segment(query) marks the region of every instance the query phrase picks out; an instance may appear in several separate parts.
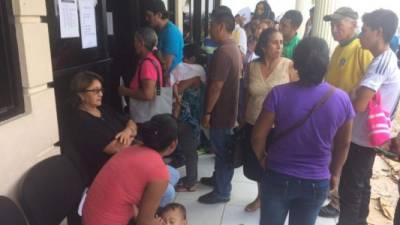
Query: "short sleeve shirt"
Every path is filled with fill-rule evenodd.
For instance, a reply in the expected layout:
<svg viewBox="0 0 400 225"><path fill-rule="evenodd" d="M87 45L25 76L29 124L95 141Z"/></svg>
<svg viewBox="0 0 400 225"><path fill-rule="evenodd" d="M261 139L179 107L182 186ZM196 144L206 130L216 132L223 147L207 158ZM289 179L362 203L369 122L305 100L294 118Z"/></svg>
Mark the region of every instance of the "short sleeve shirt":
<svg viewBox="0 0 400 225"><path fill-rule="evenodd" d="M337 130L347 122L353 118L355 114L350 100L348 94L337 88L333 95L319 108L315 111L302 126L297 128L275 142L270 147L268 151L268 168L274 171L284 174L304 179L330 179L330 174L329 167L331 159L332 143ZM299 120L304 118L314 105L318 103L321 99L330 89L330 85L325 83L315 86L301 86L299 82L295 82L274 87L267 97L264 103L264 111L275 113L275 133L279 133L287 129Z"/></svg>
<svg viewBox="0 0 400 225"><path fill-rule="evenodd" d="M211 119L211 128L233 128L235 125L238 109L239 87L239 80L243 66L241 54L239 48L233 40L229 39L220 45L214 53L211 63L208 79L208 84L213 81L223 81L224 83L220 95L212 112Z"/></svg>
<svg viewBox="0 0 400 225"><path fill-rule="evenodd" d="M159 181L169 181L169 175L167 167L164 163L160 154L150 148L139 146L133 146L123 150L110 159L101 170L89 189L83 210L83 221L85 225L126 225L133 216L132 206L134 205L138 207L146 187L150 182Z"/></svg>
<svg viewBox="0 0 400 225"><path fill-rule="evenodd" d="M284 43L283 53L283 57L285 57L290 59L294 58L293 57L294 50L300 41L300 39L297 34L289 41L290 42Z"/></svg>
<svg viewBox="0 0 400 225"><path fill-rule="evenodd" d="M168 55L173 55L174 59L169 69L168 74L183 60L183 49L184 45L183 36L181 32L176 25L175 25L171 22L169 20L165 28L158 33L158 49L162 52L163 56Z"/></svg>
<svg viewBox="0 0 400 225"><path fill-rule="evenodd" d="M382 107L388 112L393 114L397 106L400 92L400 72L397 63L397 57L390 48L383 53L375 58L373 60L368 68L367 72L359 84L376 92L379 91L381 95ZM354 121L352 136L352 142L365 147L373 147L369 144L367 123L368 111L357 114Z"/></svg>
<svg viewBox="0 0 400 225"><path fill-rule="evenodd" d="M106 107L100 107L101 115L100 119L82 110L78 110L75 115L73 136L74 144L83 160L88 172L89 178L89 182L90 184L100 170L103 165L108 161L111 156L103 152L104 148L115 139L115 135L124 129L129 119L129 117L118 113L110 108Z"/></svg>
<svg viewBox="0 0 400 225"><path fill-rule="evenodd" d="M140 86L140 81L143 80L150 80L157 81L158 74L160 74L160 84L163 84L163 80L162 67L159 61L155 55L151 52L149 52L144 59L139 60L139 65L131 81L130 85L130 89L134 91L138 89ZM154 61L155 65L152 63Z"/></svg>
<svg viewBox="0 0 400 225"><path fill-rule="evenodd" d="M328 69L326 76L326 81L334 86L343 90L348 93L350 93L358 87L359 83L366 72L373 58L373 57L369 50L363 49L359 40L360 39L356 38L346 45L340 45L336 47L332 56L329 64Z"/></svg>

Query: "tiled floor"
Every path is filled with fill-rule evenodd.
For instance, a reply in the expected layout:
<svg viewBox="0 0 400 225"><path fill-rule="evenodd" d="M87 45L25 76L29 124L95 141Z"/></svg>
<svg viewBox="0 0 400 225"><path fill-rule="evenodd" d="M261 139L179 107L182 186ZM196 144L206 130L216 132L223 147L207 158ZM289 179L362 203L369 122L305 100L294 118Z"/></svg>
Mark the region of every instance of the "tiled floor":
<svg viewBox="0 0 400 225"><path fill-rule="evenodd" d="M252 213L248 213L244 211L245 205L254 199L257 193L256 183L247 179L243 174L242 168L240 168L235 170L234 177L232 183L233 188L230 201L224 204L206 205L198 203L197 199L201 195L209 192L212 188L199 184L197 192L177 193L176 201L185 205L188 212L189 225L259 225L259 211ZM213 155L207 155L199 157L199 177L210 176L213 170L214 160ZM316 225L336 225L336 220L334 219L318 218ZM184 168L180 168L181 175L184 175Z"/></svg>

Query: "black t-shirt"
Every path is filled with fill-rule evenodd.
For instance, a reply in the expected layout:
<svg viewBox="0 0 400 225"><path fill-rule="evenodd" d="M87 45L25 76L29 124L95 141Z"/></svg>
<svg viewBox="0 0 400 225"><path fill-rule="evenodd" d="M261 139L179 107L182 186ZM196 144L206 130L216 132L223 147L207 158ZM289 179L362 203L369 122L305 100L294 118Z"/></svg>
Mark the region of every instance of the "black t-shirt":
<svg viewBox="0 0 400 225"><path fill-rule="evenodd" d="M108 107L100 107L101 114L100 118L94 116L85 111L79 110L76 111L74 117L74 126L73 133L75 146L79 153L87 170L89 177L89 183L91 183L99 171L111 156L103 152L104 148L115 138L116 134L125 129L126 125L130 117L122 115Z"/></svg>

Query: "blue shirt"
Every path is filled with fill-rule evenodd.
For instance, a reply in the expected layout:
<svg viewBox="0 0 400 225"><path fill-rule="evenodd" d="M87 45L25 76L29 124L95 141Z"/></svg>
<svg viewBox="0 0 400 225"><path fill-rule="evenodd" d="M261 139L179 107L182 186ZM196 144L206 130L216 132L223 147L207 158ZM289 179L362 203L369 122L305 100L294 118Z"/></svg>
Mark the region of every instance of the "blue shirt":
<svg viewBox="0 0 400 225"><path fill-rule="evenodd" d="M174 59L167 73L168 74L180 63L182 62L183 58L183 49L184 45L183 36L178 27L173 24L172 22L168 21L167 25L162 30L158 32L158 48L164 56L167 55L173 55Z"/></svg>

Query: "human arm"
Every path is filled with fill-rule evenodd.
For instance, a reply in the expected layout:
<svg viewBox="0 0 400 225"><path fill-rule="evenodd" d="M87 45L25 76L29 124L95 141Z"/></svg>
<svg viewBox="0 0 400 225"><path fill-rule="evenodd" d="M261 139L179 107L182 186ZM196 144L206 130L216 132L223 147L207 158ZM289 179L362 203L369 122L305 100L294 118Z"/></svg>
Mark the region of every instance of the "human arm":
<svg viewBox="0 0 400 225"><path fill-rule="evenodd" d="M251 144L254 152L258 160L258 161L265 170L266 163L265 161L266 153L266 141L274 123L275 118L275 114L274 112L270 112L264 109L258 118L252 131L251 140Z"/></svg>
<svg viewBox="0 0 400 225"><path fill-rule="evenodd" d="M199 76L185 80L181 81L180 81L177 86L177 90L179 94L181 94L187 89L193 87L199 87L201 80Z"/></svg>
<svg viewBox="0 0 400 225"><path fill-rule="evenodd" d="M205 113L202 120L202 124L204 128L209 128L210 126L211 113L213 110L220 96L222 89L224 85L224 81L218 80L210 80L210 83L206 93L205 112Z"/></svg>
<svg viewBox="0 0 400 225"><path fill-rule="evenodd" d="M358 113L363 112L365 112L367 109L368 104L375 94L375 91L367 87L361 86L356 90L355 97L352 102L354 110Z"/></svg>
<svg viewBox="0 0 400 225"><path fill-rule="evenodd" d="M342 169L347 157L351 141L351 135L353 120L351 119L343 124L337 131L334 138L333 143L332 158L330 166L331 180L331 190L337 190L339 182Z"/></svg>
<svg viewBox="0 0 400 225"><path fill-rule="evenodd" d="M137 125L132 120L128 120L128 121L124 130L123 130L116 135L115 138L117 140L121 143L125 145L129 145L132 141L132 137L133 139L136 137L137 133Z"/></svg>
<svg viewBox="0 0 400 225"><path fill-rule="evenodd" d="M146 101L150 101L154 99L155 95L156 85L156 81L154 80L144 79L140 81L141 83L141 88L135 89L137 90L132 90L124 86L120 86L119 88L119 92L121 96L127 96L131 98Z"/></svg>
<svg viewBox="0 0 400 225"><path fill-rule="evenodd" d="M289 66L289 78L290 82L298 81L299 79L298 73L296 69L295 69L292 61Z"/></svg>
<svg viewBox="0 0 400 225"><path fill-rule="evenodd" d="M159 206L161 198L163 196L168 184L168 180L161 180L157 181L152 181L147 184L143 194L139 208L139 213L135 223L138 225L164 225L164 223L159 219L155 217L156 212Z"/></svg>
<svg viewBox="0 0 400 225"><path fill-rule="evenodd" d="M166 71L170 71L172 65L175 58L175 56L171 54L167 54L163 55L163 57L165 61Z"/></svg>
<svg viewBox="0 0 400 225"><path fill-rule="evenodd" d="M202 124L204 128L210 128L211 114L220 96L226 80L227 80L230 72L230 69L233 65L232 59L229 55L229 53L221 49L217 49L213 55L213 59L210 66L210 71L207 86L205 97L205 103L204 114L202 120Z"/></svg>

